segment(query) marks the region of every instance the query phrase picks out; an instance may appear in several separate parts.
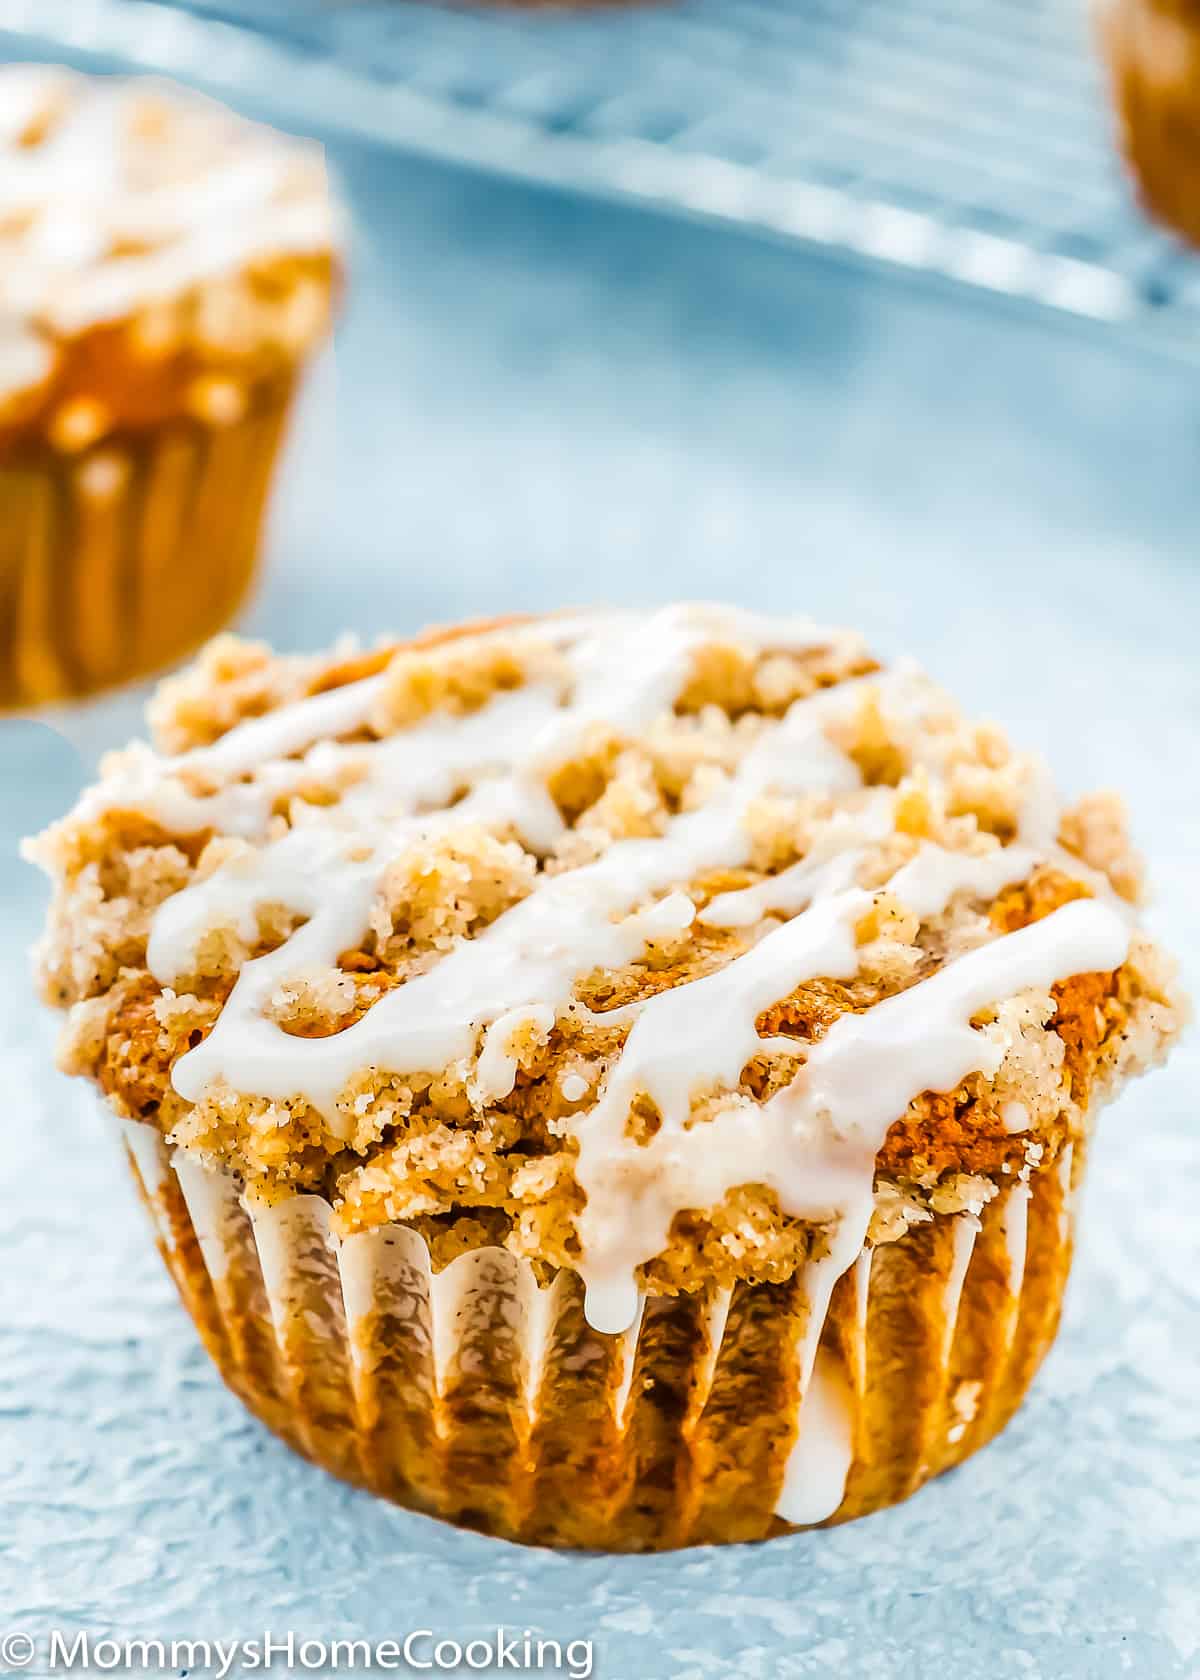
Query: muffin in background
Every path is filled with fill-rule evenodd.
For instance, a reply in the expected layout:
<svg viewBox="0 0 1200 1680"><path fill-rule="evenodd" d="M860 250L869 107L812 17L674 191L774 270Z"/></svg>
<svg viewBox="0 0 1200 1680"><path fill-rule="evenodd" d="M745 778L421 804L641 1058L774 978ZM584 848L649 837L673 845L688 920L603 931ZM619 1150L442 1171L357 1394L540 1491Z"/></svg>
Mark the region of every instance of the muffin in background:
<svg viewBox="0 0 1200 1680"><path fill-rule="evenodd" d="M55 882L37 969L45 999L68 1012L60 1065L93 1081L123 1143L169 1270L222 1376L253 1412L308 1458L404 1506L525 1543L635 1551L764 1538L892 1505L990 1440L1015 1411L1054 1336L1071 1259L1076 1207L1097 1112L1131 1077L1160 1061L1186 1013L1168 961L1133 922L1140 872L1112 795L1060 807L1041 761L975 722L907 662L882 670L859 638L784 616L687 604L651 613L587 613L466 626L391 648L295 658L225 637L161 690L149 713L154 740L111 756L75 810L26 849Z"/></svg>
<svg viewBox="0 0 1200 1680"><path fill-rule="evenodd" d="M1101 41L1109 62L1112 91L1120 124L1121 144L1147 209L1176 232L1200 245L1200 0L1101 0L1097 12Z"/></svg>
<svg viewBox="0 0 1200 1680"><path fill-rule="evenodd" d="M273 133L192 92L156 82L85 77L56 67L9 65L0 76L0 710L85 694L168 665L228 622L251 580L274 462L304 363L327 334L340 269L338 225L320 147Z"/></svg>

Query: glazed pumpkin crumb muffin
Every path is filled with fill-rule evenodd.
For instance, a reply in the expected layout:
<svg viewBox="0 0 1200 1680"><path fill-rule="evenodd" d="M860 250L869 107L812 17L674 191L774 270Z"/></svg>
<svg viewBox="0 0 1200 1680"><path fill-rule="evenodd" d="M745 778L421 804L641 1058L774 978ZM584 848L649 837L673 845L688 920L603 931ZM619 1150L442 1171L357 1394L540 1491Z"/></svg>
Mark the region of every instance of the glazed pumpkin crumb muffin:
<svg viewBox="0 0 1200 1680"><path fill-rule="evenodd" d="M1108 61L1111 87L1119 124L1121 144L1146 208L1179 234L1200 245L1200 0L1098 0L1096 9L1101 43Z"/></svg>
<svg viewBox="0 0 1200 1680"><path fill-rule="evenodd" d="M55 883L38 969L44 996L68 1013L61 1062L95 1083L121 1130L167 1264L224 1378L255 1413L316 1462L409 1507L526 1542L636 1550L758 1538L886 1506L984 1444L1013 1413L1054 1334L1070 1258L1075 1204L1096 1111L1129 1077L1159 1061L1183 1016L1170 965L1134 925L1140 873L1113 796L1060 809L1043 765L961 712L911 665L882 669L856 636L730 608L690 606L467 625L376 650L294 658L225 638L161 690L149 713L155 741L114 755L72 813L27 847Z"/></svg>
<svg viewBox="0 0 1200 1680"><path fill-rule="evenodd" d="M227 623L250 581L274 461L299 375L327 331L339 265L339 232L319 148L279 136L181 88L148 81L86 77L48 66L0 66L0 604L0 710L74 696L165 666Z"/></svg>

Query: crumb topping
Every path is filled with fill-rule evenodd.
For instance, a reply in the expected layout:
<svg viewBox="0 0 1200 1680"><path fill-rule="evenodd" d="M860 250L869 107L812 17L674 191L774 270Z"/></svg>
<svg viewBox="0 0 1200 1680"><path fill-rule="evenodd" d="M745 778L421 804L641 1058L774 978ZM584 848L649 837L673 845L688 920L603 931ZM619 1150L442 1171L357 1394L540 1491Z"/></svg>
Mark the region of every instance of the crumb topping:
<svg viewBox="0 0 1200 1680"><path fill-rule="evenodd" d="M222 425L240 417L246 395L229 370L296 360L325 331L334 254L342 243L320 147L278 135L189 90L154 81L82 76L58 67L11 64L0 69L0 424L19 427L41 417L56 447L70 453L86 448L109 428L113 400L135 421L160 400L160 386L186 368L184 401L200 418ZM68 356L66 346L86 337L87 355Z"/></svg>
<svg viewBox="0 0 1200 1680"><path fill-rule="evenodd" d="M622 1328L635 1279L654 1292L782 1279L843 1247L890 1240L937 1212L978 1210L1000 1185L1080 1137L1099 1102L1162 1054L1183 1014L1169 965L1127 919L1141 876L1111 795L1059 812L1044 766L959 710L911 666L882 671L855 636L724 609L686 606L650 615L590 614L466 627L371 652L288 659L226 637L162 690L150 713L156 743L113 755L75 811L27 848L56 881L38 967L45 996L68 1012L63 1065L94 1080L120 1115L152 1122L176 1145L238 1174L253 1198L309 1189L328 1198L343 1233L399 1219L422 1230L441 1259L484 1241L584 1276L600 1327Z"/></svg>

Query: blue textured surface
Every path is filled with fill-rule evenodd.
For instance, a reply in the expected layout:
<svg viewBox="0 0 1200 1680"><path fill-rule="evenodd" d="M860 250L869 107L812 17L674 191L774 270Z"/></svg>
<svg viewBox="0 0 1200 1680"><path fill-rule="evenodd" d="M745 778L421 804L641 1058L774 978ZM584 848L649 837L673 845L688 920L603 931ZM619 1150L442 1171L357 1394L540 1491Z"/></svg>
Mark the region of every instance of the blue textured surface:
<svg viewBox="0 0 1200 1680"><path fill-rule="evenodd" d="M430 618L565 601L722 595L859 623L887 649L910 648L972 704L1048 751L1070 789L1117 781L1129 793L1161 893L1152 923L1198 973L1200 819L1192 774L1200 712L1195 390L1167 366L1109 354L1094 337L967 307L777 250L346 147L336 156L363 224L353 302L332 368L320 376L283 486L267 579L247 621L287 646L316 645L341 627L408 629ZM254 1636L266 1625L313 1635L390 1637L423 1625L460 1638L504 1624L595 1641L602 1680L788 1680L836 1673L868 1680L939 1671L963 1680L1190 1679L1200 1663L1200 1268L1196 1049L1129 1095L1103 1126L1084 1209L1084 1237L1063 1334L1028 1404L999 1443L901 1508L833 1533L658 1559L556 1558L461 1534L392 1510L309 1469L248 1420L211 1371L155 1257L112 1147L70 1085L48 1071L50 1027L29 1004L22 950L41 912L34 876L11 859L12 838L62 810L83 774L73 750L40 723L0 724L3 922L0 1072L9 1095L0 1178L0 1605L13 1625L163 1637ZM131 727L125 697L59 722L88 753Z"/></svg>

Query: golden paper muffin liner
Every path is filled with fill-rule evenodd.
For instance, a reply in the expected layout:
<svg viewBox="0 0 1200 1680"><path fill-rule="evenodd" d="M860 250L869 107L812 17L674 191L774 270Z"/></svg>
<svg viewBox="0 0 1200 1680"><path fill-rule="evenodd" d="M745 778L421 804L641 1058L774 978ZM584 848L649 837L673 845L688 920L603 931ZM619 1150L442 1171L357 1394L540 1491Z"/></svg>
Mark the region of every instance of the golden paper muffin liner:
<svg viewBox="0 0 1200 1680"><path fill-rule="evenodd" d="M1200 245L1200 0L1102 0L1097 9L1101 44L1108 58L1113 96L1120 124L1123 148L1147 208L1177 232Z"/></svg>
<svg viewBox="0 0 1200 1680"><path fill-rule="evenodd" d="M337 1241L326 1201L306 1194L247 1212L235 1179L170 1151L152 1125L123 1122L124 1144L164 1260L222 1377L249 1409L296 1450L334 1474L408 1508L522 1543L635 1552L761 1538L795 1531L776 1514L786 1465L806 1419L840 1395L849 1433L844 1494L830 1522L842 1522L899 1501L985 1444L1012 1417L1055 1334L1071 1258L1074 1201L1084 1162L1079 1145L1033 1171L1028 1184L1007 1181L981 1214L942 1215L865 1254L837 1283L818 1327L803 1278L645 1302L637 1325L620 1337L596 1333L585 1321L580 1280L565 1271L540 1287L529 1264L496 1247L469 1252L435 1275L424 1239L399 1223Z"/></svg>
<svg viewBox="0 0 1200 1680"><path fill-rule="evenodd" d="M184 416L138 431L119 432L78 453L65 452L46 439L30 439L0 454L0 710L80 696L155 671L179 659L228 623L251 584L272 473L297 380L291 373L252 392L244 415L224 425Z"/></svg>

